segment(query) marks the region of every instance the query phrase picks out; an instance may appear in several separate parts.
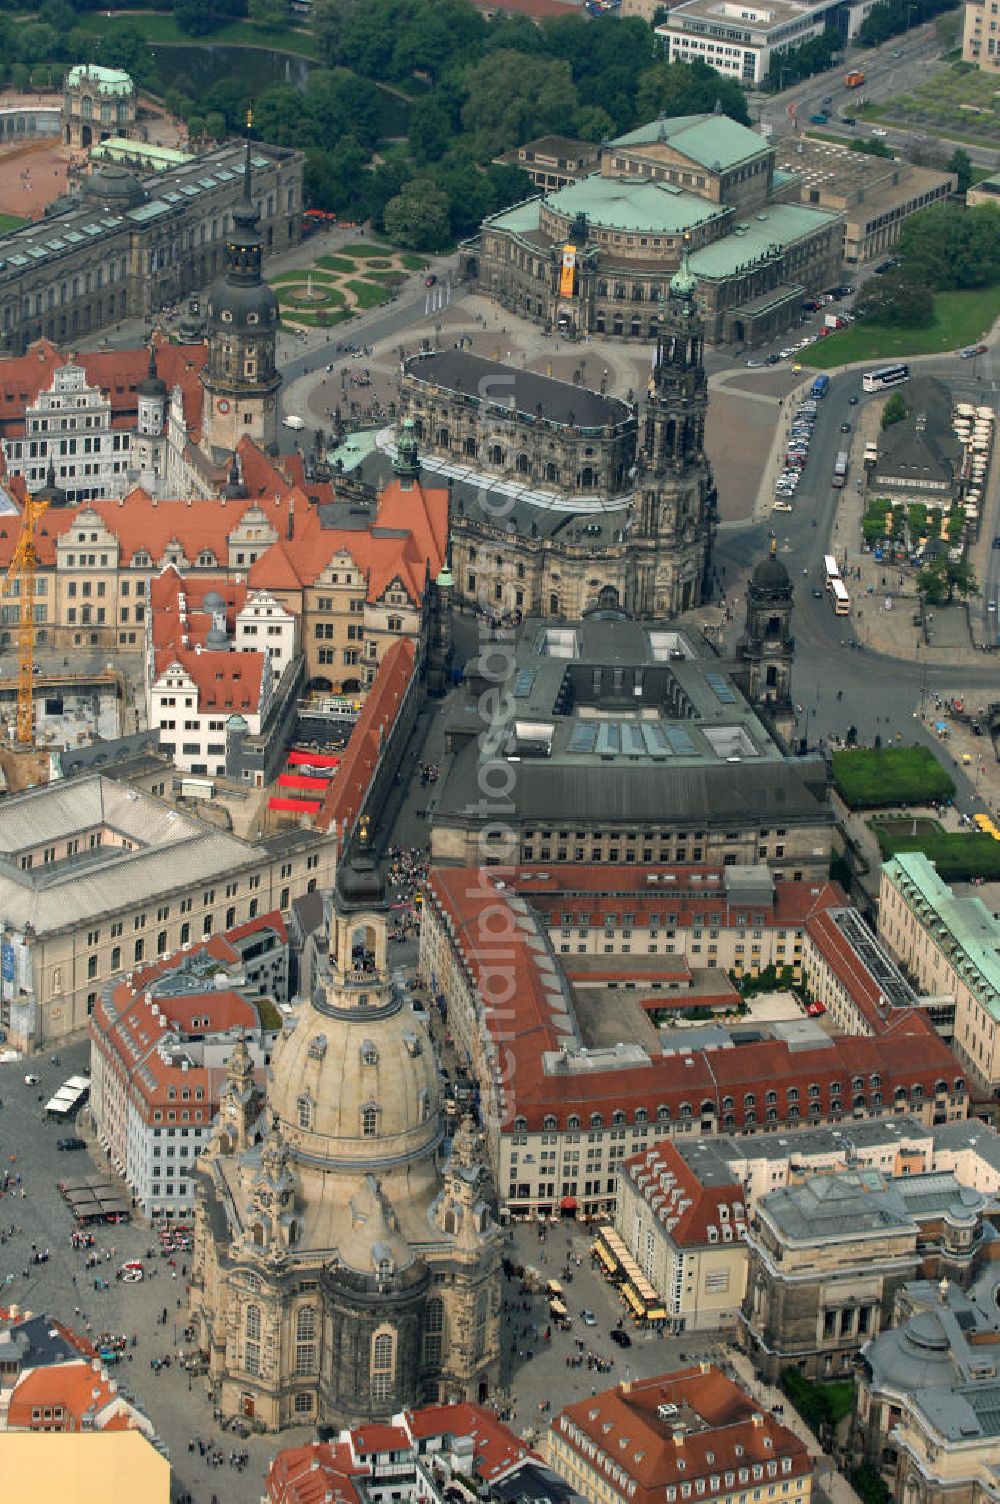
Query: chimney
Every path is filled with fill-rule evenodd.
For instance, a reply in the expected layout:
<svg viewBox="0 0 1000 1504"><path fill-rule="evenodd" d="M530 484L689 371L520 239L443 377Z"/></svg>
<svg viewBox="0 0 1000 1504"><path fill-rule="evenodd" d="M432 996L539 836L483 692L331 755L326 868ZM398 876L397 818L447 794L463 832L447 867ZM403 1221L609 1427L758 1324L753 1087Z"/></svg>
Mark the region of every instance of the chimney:
<svg viewBox="0 0 1000 1504"><path fill-rule="evenodd" d="M293 538L294 524L294 496L289 496L289 503L287 529L287 538L290 542Z"/></svg>
<svg viewBox="0 0 1000 1504"><path fill-rule="evenodd" d="M685 1440L686 1426L682 1423L677 1423L672 1428L672 1434L674 1442L677 1447L683 1447Z"/></svg>
<svg viewBox="0 0 1000 1504"><path fill-rule="evenodd" d="M764 1414L758 1411L753 1413L751 1418L753 1427L758 1429L763 1427L764 1423Z"/></svg>

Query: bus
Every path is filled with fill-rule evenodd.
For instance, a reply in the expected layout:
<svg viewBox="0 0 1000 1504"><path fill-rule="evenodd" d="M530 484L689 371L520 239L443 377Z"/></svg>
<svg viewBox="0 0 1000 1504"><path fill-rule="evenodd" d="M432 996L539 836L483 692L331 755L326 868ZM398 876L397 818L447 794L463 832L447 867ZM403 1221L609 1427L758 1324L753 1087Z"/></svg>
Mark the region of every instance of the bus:
<svg viewBox="0 0 1000 1504"><path fill-rule="evenodd" d="M827 590L831 588L833 581L841 579L838 563L833 555L824 556L824 569Z"/></svg>
<svg viewBox="0 0 1000 1504"><path fill-rule="evenodd" d="M910 376L910 370L908 364L900 363L879 368L863 374L862 383L863 390L867 393L876 392L902 383L908 380Z"/></svg>
<svg viewBox="0 0 1000 1504"><path fill-rule="evenodd" d="M830 381L829 375L824 373L815 378L811 390L811 397L814 399L822 399L827 395L829 387Z"/></svg>
<svg viewBox="0 0 1000 1504"><path fill-rule="evenodd" d="M840 451L836 458L832 480L832 484L834 488L843 488L845 484L847 475L849 455L847 451Z"/></svg>
<svg viewBox="0 0 1000 1504"><path fill-rule="evenodd" d="M848 593L841 579L837 578L831 582L830 586L833 600L835 616L847 616L850 612L850 601Z"/></svg>

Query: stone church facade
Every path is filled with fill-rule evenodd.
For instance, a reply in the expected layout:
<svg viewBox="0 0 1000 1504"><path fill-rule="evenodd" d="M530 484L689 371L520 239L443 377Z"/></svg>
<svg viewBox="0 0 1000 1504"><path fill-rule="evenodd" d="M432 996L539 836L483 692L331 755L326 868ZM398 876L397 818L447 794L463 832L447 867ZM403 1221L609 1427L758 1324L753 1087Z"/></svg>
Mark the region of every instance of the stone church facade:
<svg viewBox="0 0 1000 1504"><path fill-rule="evenodd" d="M703 325L694 278L685 267L675 274L661 312L654 360L643 412L634 404L455 351L415 358L404 365L400 402L401 416L411 422L434 469L447 475L451 492L450 538L455 605L499 618L533 614L555 619L580 617L611 591L628 613L639 618L671 618L705 600L716 521L716 494L704 446L707 405Z"/></svg>
<svg viewBox="0 0 1000 1504"><path fill-rule="evenodd" d="M446 1150L436 1062L426 1028L391 975L387 958L387 907L373 863L364 851L342 864L323 928L303 955L304 1000L277 1044L262 1101L245 1047L234 1048L214 1137L199 1161L190 1318L205 1356L216 1406L225 1417L239 1415L272 1431L294 1424L351 1423L388 1418L406 1404L488 1399L498 1372L501 1236L486 1207L476 1134L467 1121Z"/></svg>

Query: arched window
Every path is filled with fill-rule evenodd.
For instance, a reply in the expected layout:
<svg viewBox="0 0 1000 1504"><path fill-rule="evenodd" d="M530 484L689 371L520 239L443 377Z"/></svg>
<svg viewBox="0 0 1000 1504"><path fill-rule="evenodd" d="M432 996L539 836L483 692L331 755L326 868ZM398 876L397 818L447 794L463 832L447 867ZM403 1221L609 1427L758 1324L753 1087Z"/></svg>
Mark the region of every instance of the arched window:
<svg viewBox="0 0 1000 1504"><path fill-rule="evenodd" d="M516 468L519 474L528 474L530 470L530 461L529 456L523 452L518 454L516 461Z"/></svg>
<svg viewBox="0 0 1000 1504"><path fill-rule="evenodd" d="M725 1096L722 1100L722 1105L723 1111L728 1112L732 1111L734 1104L734 1099L730 1096Z"/></svg>
<svg viewBox="0 0 1000 1504"><path fill-rule="evenodd" d="M746 1093L744 1097L744 1107L748 1109L755 1107L756 1103L755 1095L752 1093Z"/></svg>
<svg viewBox="0 0 1000 1504"><path fill-rule="evenodd" d="M524 1132L527 1128L527 1122L526 1118L522 1116L517 1116L514 1121L514 1128L515 1132Z"/></svg>
<svg viewBox="0 0 1000 1504"><path fill-rule="evenodd" d="M642 1125L648 1123L648 1111L644 1108L637 1108L634 1116L634 1120L637 1125Z"/></svg>
<svg viewBox="0 0 1000 1504"><path fill-rule="evenodd" d="M308 1130L313 1127L313 1102L307 1094L303 1094L297 1099L298 1126L303 1129Z"/></svg>
<svg viewBox="0 0 1000 1504"><path fill-rule="evenodd" d="M547 1131L554 1131L557 1127L557 1120L554 1115L548 1114L543 1120L543 1129Z"/></svg>
<svg viewBox="0 0 1000 1504"><path fill-rule="evenodd" d="M671 1116L670 1107L662 1103L657 1109L657 1121L661 1123L669 1123Z"/></svg>
<svg viewBox="0 0 1000 1504"><path fill-rule="evenodd" d="M503 465L505 460L504 449L499 445L494 445L490 447L489 454L490 463L496 465Z"/></svg>
<svg viewBox="0 0 1000 1504"><path fill-rule="evenodd" d="M603 1128L603 1116L599 1113L592 1113L590 1120L590 1128L597 1129Z"/></svg>
<svg viewBox="0 0 1000 1504"><path fill-rule="evenodd" d="M248 1375L257 1376L260 1372L261 1309L255 1304L246 1306L245 1317L245 1337L244 1367Z"/></svg>
<svg viewBox="0 0 1000 1504"><path fill-rule="evenodd" d="M376 1045L370 1040L367 1039L363 1041L361 1048L361 1061L364 1066L375 1066L378 1062L378 1051Z"/></svg>
<svg viewBox="0 0 1000 1504"><path fill-rule="evenodd" d="M439 1297L433 1297L427 1303L424 1327L424 1351L423 1356L425 1365L432 1367L439 1367L442 1359L444 1324L444 1303Z"/></svg>
<svg viewBox="0 0 1000 1504"><path fill-rule="evenodd" d="M391 1397L394 1385L394 1360L395 1340L392 1332L380 1331L375 1334L372 1341L370 1373L371 1385L371 1400L376 1403L386 1403Z"/></svg>
<svg viewBox="0 0 1000 1504"><path fill-rule="evenodd" d="M612 1121L615 1126L625 1126L626 1119L624 1111L618 1109L613 1112Z"/></svg>
<svg viewBox="0 0 1000 1504"><path fill-rule="evenodd" d="M314 1306L306 1306L299 1309L296 1315L295 1344L295 1376L307 1376L314 1373L316 1365L316 1312Z"/></svg>
<svg viewBox="0 0 1000 1504"><path fill-rule="evenodd" d="M580 1126L580 1119L578 1115L573 1114L568 1117L567 1126L569 1130L579 1130Z"/></svg>
<svg viewBox="0 0 1000 1504"><path fill-rule="evenodd" d="M547 482L554 483L558 482L558 470L556 465L551 462L547 462L545 469L545 478Z"/></svg>
<svg viewBox="0 0 1000 1504"><path fill-rule="evenodd" d="M362 1109L362 1136L373 1136L377 1135L378 1115L378 1107L373 1103L368 1103Z"/></svg>

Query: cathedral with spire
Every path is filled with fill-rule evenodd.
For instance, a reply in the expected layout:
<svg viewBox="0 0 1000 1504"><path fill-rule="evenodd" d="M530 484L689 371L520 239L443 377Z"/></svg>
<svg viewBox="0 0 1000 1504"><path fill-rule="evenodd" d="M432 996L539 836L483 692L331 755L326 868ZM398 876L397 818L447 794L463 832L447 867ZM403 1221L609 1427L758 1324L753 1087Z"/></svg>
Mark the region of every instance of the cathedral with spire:
<svg viewBox="0 0 1000 1504"><path fill-rule="evenodd" d="M407 1404L488 1399L498 1377L501 1238L487 1201L478 1134L468 1119L450 1141L445 1134L436 1061L426 1026L391 973L387 957L389 904L362 824L356 850L342 861L322 926L302 955L302 999L276 1046L263 1093L255 1084L249 1051L239 1043L232 1052L213 1138L199 1161L190 1314L208 1365L216 1408L273 1430L296 1424L348 1424L389 1417Z"/></svg>

